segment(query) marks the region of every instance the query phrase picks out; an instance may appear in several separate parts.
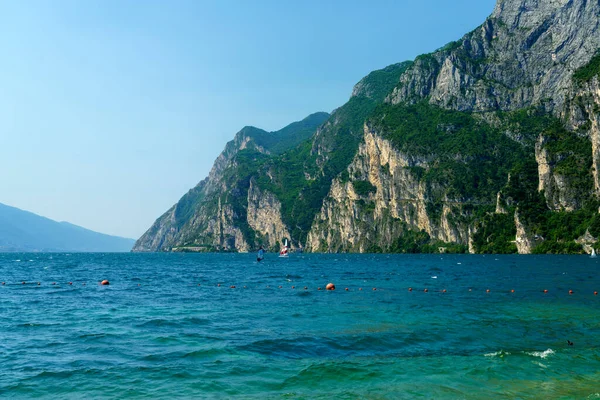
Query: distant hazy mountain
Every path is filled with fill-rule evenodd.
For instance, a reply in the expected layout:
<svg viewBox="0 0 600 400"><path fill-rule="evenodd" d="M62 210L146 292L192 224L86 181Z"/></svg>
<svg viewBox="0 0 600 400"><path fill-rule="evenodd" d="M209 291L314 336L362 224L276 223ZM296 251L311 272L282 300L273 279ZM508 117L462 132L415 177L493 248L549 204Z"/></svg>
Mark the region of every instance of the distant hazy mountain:
<svg viewBox="0 0 600 400"><path fill-rule="evenodd" d="M135 241L131 239L118 237L99 233L65 222L59 222L16 208L5 205L0 203L0 252L40 251L57 252L125 252L130 251Z"/></svg>

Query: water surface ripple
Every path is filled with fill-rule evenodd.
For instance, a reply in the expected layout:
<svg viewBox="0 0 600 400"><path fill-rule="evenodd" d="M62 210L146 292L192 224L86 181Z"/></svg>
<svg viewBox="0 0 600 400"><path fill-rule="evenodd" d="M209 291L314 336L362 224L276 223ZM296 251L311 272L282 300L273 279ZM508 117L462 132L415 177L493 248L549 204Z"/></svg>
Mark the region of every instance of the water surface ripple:
<svg viewBox="0 0 600 400"><path fill-rule="evenodd" d="M0 338L0 398L52 397L57 398L349 398L381 399L418 398L600 398L600 297L593 294L600 289L599 260L583 256L359 255L330 255L294 254L286 260L269 253L263 263L256 263L252 254L0 254ZM317 291L329 282L337 284L336 292ZM111 281L109 286L97 285L102 278Z"/></svg>

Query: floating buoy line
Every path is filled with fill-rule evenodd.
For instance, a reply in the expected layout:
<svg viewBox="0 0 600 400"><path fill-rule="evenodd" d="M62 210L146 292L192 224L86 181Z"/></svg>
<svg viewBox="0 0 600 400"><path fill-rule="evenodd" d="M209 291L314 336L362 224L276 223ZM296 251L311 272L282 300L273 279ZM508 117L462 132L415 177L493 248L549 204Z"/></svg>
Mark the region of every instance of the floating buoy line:
<svg viewBox="0 0 600 400"><path fill-rule="evenodd" d="M43 286L42 282L38 281L26 282L28 281L18 281L13 283L2 281L0 286L9 286L13 285L22 286L32 285L37 286ZM464 288L460 290L450 290L443 288L430 292L432 293L451 294L463 291L474 292L474 288ZM514 289L492 290L490 288L479 290L487 294L498 293L514 294L518 292ZM417 292L430 293L429 288L415 289L411 286L406 288L399 288L410 293ZM222 288L237 289L238 285L228 285L220 283L216 283L213 287ZM534 292L546 295L553 293L557 293L559 290L551 291L547 289L540 289ZM325 285L325 291L336 291L336 286L331 282ZM372 291L395 291L397 289L372 287ZM351 288L347 287L343 288L345 292L356 291L363 291L362 287ZM289 289L294 290L301 290L308 291L310 287L306 286L296 288L293 284ZM106 286L111 285L109 281L105 279L97 282L99 286ZM571 296L582 292L577 292L570 288L568 291L561 291ZM198 283L197 287L210 287L214 285ZM76 283L70 281L64 284L71 287ZM277 285L276 289L288 289L282 285ZM54 281L48 285L53 286L61 285ZM323 287L317 286L315 291L323 291ZM598 291L594 290L591 294L598 297ZM248 286L244 285L238 289L248 289ZM271 285L265 285L264 288L271 289ZM82 282L80 286L86 286L86 282ZM137 287L142 287L138 282ZM531 289L525 292L533 292Z"/></svg>

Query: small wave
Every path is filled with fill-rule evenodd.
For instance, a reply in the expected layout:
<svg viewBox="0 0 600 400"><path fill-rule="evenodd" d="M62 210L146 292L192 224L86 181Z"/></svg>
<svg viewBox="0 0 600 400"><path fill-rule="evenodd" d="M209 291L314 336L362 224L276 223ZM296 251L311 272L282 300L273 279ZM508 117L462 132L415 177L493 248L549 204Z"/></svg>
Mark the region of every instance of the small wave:
<svg viewBox="0 0 600 400"><path fill-rule="evenodd" d="M221 348L212 348L206 349L193 351L187 353L182 356L184 358L212 358L225 355L232 354L231 349Z"/></svg>
<svg viewBox="0 0 600 400"><path fill-rule="evenodd" d="M183 319L183 322L195 325L209 325L213 322L211 320L203 318L195 317L188 317Z"/></svg>
<svg viewBox="0 0 600 400"><path fill-rule="evenodd" d="M435 276L431 276L432 279L436 279L439 277Z"/></svg>
<svg viewBox="0 0 600 400"><path fill-rule="evenodd" d="M172 321L164 319L158 318L159 319L154 319L143 322L144 323L137 324L137 327L176 327L180 325Z"/></svg>
<svg viewBox="0 0 600 400"><path fill-rule="evenodd" d="M22 328L42 328L60 325L61 324L55 324L37 323L22 323L15 326Z"/></svg>
<svg viewBox="0 0 600 400"><path fill-rule="evenodd" d="M555 350L554 352L552 349L548 349L544 351L528 352L526 352L524 353L535 357L539 357L543 359L544 359L551 355L555 354Z"/></svg>
<svg viewBox="0 0 600 400"><path fill-rule="evenodd" d="M496 352L484 354L485 357L499 357L501 358L511 354L510 352L507 352L503 350L501 350Z"/></svg>

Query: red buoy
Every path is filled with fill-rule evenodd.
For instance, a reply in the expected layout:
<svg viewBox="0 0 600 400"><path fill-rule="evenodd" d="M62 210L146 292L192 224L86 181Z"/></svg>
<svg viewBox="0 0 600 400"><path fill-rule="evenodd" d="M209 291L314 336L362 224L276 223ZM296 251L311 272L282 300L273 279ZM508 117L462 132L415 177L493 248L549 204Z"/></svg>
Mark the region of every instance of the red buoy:
<svg viewBox="0 0 600 400"><path fill-rule="evenodd" d="M412 292L412 287L409 287L408 290L410 292Z"/></svg>
<svg viewBox="0 0 600 400"><path fill-rule="evenodd" d="M237 287L235 285L231 285L230 288L234 289Z"/></svg>
<svg viewBox="0 0 600 400"><path fill-rule="evenodd" d="M599 293L596 291L594 291L594 295L597 295Z"/></svg>
<svg viewBox="0 0 600 400"><path fill-rule="evenodd" d="M349 289L347 288L345 288L345 291L349 291Z"/></svg>
<svg viewBox="0 0 600 400"><path fill-rule="evenodd" d="M543 290L544 293L548 293L548 290L546 289Z"/></svg>
<svg viewBox="0 0 600 400"><path fill-rule="evenodd" d="M326 286L326 290L332 291L335 290L335 285L332 283L328 283Z"/></svg>
<svg viewBox="0 0 600 400"><path fill-rule="evenodd" d="M108 285L110 284L108 280L103 280L102 282L101 280L101 285Z"/></svg>
<svg viewBox="0 0 600 400"><path fill-rule="evenodd" d="M569 290L569 294L573 294L574 293L573 290Z"/></svg>
<svg viewBox="0 0 600 400"><path fill-rule="evenodd" d="M446 289L443 289L442 292L445 293L447 292Z"/></svg>

